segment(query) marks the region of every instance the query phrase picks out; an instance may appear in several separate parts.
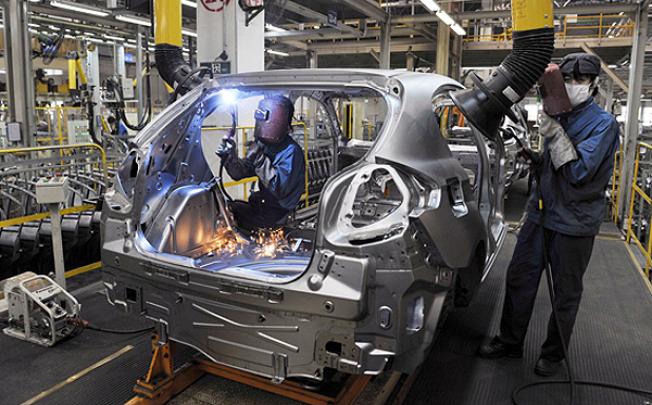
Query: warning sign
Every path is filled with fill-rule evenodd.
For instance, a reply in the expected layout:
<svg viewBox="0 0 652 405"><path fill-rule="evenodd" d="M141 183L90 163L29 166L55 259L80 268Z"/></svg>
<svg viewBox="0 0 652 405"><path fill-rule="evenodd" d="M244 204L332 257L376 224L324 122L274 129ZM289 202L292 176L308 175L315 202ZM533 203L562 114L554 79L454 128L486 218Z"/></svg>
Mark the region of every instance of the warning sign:
<svg viewBox="0 0 652 405"><path fill-rule="evenodd" d="M223 11L226 6L228 6L231 1L232 0L201 0L201 2L204 8L209 11L214 12L219 12Z"/></svg>

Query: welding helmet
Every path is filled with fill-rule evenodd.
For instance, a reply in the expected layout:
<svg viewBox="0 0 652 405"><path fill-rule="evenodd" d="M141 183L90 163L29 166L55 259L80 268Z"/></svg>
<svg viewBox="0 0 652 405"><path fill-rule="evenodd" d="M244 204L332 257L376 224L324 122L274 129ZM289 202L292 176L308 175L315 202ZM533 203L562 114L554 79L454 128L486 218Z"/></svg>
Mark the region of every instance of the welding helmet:
<svg viewBox="0 0 652 405"><path fill-rule="evenodd" d="M282 96L267 97L261 100L254 114L255 122L256 120L254 135L256 139L268 144L277 144L283 142L289 134L294 113L294 104L289 98Z"/></svg>

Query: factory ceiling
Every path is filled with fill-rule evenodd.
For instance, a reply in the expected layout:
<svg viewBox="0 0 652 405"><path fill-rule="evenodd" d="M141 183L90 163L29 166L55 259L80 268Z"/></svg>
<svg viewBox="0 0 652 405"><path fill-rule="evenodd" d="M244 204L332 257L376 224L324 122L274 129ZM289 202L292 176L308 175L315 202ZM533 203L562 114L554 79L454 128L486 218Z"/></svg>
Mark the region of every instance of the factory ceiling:
<svg viewBox="0 0 652 405"><path fill-rule="evenodd" d="M266 23L279 29L266 30L266 42L268 47L288 53L289 57L267 55L269 68L302 67L306 65L306 50L318 51L321 67L374 67L377 63L375 54L379 51L380 24L390 15L392 26L392 68L405 67L405 55L409 52L417 56L421 67L427 68L434 65L439 18L422 6L420 0L384 0L380 3L374 0L266 0ZM448 9L450 15L464 26L468 35L461 39L464 52L463 65L469 67L496 66L509 51L509 42L479 41L480 35L505 33L510 25L509 0L471 0L466 1L439 1L440 5ZM33 29L46 32L54 27L67 29L71 36L91 34L111 45L105 35L119 35L127 39L135 37L136 25L119 21L111 17L96 17L52 7L47 0L30 3L32 22L41 25ZM559 0L555 2L558 15L569 15L573 18L603 15L622 15L622 21L613 21L619 28L631 23L628 16L635 7L633 0L616 2ZM631 50L631 35L624 29L586 41L623 79L627 81L629 54ZM188 0L184 6L184 25L190 32L195 29L195 8L188 5L195 0ZM558 56L581 49L581 41L571 39L558 44ZM148 1L132 0L127 2L135 7L132 13L145 19L149 18ZM106 9L107 0L79 0L84 4ZM646 77L652 77L652 46L646 61ZM328 24L328 14L337 16L337 24ZM565 17L561 16L558 21L560 31ZM193 38L185 37L187 42Z"/></svg>

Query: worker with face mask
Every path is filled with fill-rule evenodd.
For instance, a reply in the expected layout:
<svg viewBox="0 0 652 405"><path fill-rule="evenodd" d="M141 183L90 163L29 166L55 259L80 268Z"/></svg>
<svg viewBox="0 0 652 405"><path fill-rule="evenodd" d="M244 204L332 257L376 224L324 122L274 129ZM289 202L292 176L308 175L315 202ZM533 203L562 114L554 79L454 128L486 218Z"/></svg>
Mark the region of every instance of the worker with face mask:
<svg viewBox="0 0 652 405"><path fill-rule="evenodd" d="M285 96L272 96L262 99L254 114L255 122L254 141L248 144L246 157L242 159L238 157L236 145L232 137L226 137L216 152L220 156L229 175L235 180L258 176L259 190L251 194L248 202L238 201L233 202L230 207L238 226L247 232L263 228L276 228L284 225L289 214L296 209L305 190L305 163L304 154L300 146L290 137L291 125L294 113L294 103Z"/></svg>
<svg viewBox="0 0 652 405"><path fill-rule="evenodd" d="M534 159L540 184L534 190L527 209L527 217L518 237L514 253L507 272L506 291L499 335L479 348L479 356L487 358L511 357L522 358L523 346L544 266L544 254L548 258L554 281L555 305L563 338L569 344L583 290L583 278L591 256L595 237L599 232L606 208L605 190L612 175L614 155L619 146L619 127L614 117L598 106L593 99L597 92L597 83L601 68L600 60L593 55L581 53L566 56L559 66L572 107L571 112L555 119L542 113L539 132L544 138L544 153ZM552 317L549 321L547 335L534 370L539 376L551 376L557 373L564 361L563 346L557 326ZM543 201L543 212L539 204L539 200Z"/></svg>

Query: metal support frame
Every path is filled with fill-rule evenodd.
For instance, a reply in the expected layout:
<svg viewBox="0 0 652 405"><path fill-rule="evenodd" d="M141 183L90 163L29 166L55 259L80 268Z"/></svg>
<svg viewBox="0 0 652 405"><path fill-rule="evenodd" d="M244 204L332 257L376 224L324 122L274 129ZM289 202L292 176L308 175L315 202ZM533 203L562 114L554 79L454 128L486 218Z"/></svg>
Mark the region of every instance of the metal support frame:
<svg viewBox="0 0 652 405"><path fill-rule="evenodd" d="M388 16L384 22L381 26L380 39L380 48L379 65L380 69L390 69L391 65L391 33L392 29L391 24L391 17Z"/></svg>
<svg viewBox="0 0 652 405"><path fill-rule="evenodd" d="M197 357L192 361L175 370L173 360L175 346L173 341L162 342L157 334L153 334L151 342L153 356L147 374L137 381L133 391L138 395L129 401L126 405L161 405L166 403L173 397L186 389L205 374L210 374L243 384L258 389L276 394L289 399L312 405L346 405L354 403L367 386L371 380L371 376L365 375L350 376L345 382L339 393L333 397L309 390L295 382L287 381L277 384L265 378L214 363L201 357Z"/></svg>
<svg viewBox="0 0 652 405"><path fill-rule="evenodd" d="M142 28L140 25L137 30L136 45L136 96L138 103L137 105L138 117L143 117L144 111L144 105L145 99L143 82L144 78L143 71L143 51Z"/></svg>
<svg viewBox="0 0 652 405"><path fill-rule="evenodd" d="M627 104L627 115L625 132L624 149L623 172L621 176L621 183L623 192L620 193L618 204L620 208L619 217L622 224L627 214L627 203L631 197L631 184L637 180L633 178L634 172L634 164L636 156L638 138L640 129L639 117L640 113L646 45L647 45L647 35L649 23L648 16L648 8L651 0L646 0L638 5L638 9L636 15L636 25L630 67L629 90Z"/></svg>
<svg viewBox="0 0 652 405"><path fill-rule="evenodd" d="M61 222L60 204L47 204L50 212L51 224L51 234L53 257L55 273L55 281L64 289L66 289L65 264L64 260L63 241Z"/></svg>
<svg viewBox="0 0 652 405"><path fill-rule="evenodd" d="M609 112L612 112L614 103L614 90L615 84L614 80L607 80L605 84L605 100L604 109Z"/></svg>
<svg viewBox="0 0 652 405"><path fill-rule="evenodd" d="M359 12L377 20L382 21L386 20L389 16L380 6L378 3L372 0L338 0L338 2L346 5L354 9Z"/></svg>
<svg viewBox="0 0 652 405"><path fill-rule="evenodd" d="M20 123L24 146L32 146L33 142L34 123L35 119L33 113L35 104L34 85L32 69L31 38L28 32L28 24L29 20L28 13L29 2L18 0L2 0L0 4L4 18L4 27L5 49L7 72L7 84L9 96L8 104L9 110L9 121Z"/></svg>
<svg viewBox="0 0 652 405"><path fill-rule="evenodd" d="M592 5L559 7L555 7L554 12L556 16L564 15L591 14L618 14L619 12L630 13L635 13L639 7L635 4L621 2L617 3ZM511 9L504 10L492 10L468 11L453 13L451 15L456 21L467 20L487 20L505 18L511 18ZM396 24L431 23L438 21L438 17L433 14L424 14L420 15L410 16L408 15L394 18Z"/></svg>
<svg viewBox="0 0 652 405"><path fill-rule="evenodd" d="M306 52L307 62L307 67L311 69L317 69L318 67L318 53L315 51L308 51Z"/></svg>
<svg viewBox="0 0 652 405"><path fill-rule="evenodd" d="M438 25L438 35L436 57L436 73L441 75L448 76L449 72L450 58L450 28L446 25L440 22Z"/></svg>
<svg viewBox="0 0 652 405"><path fill-rule="evenodd" d="M328 22L328 17L325 15L295 2L289 0L284 3L285 10L305 17L311 19L313 19L320 23L325 24ZM362 35L362 32L355 28L338 21L336 28L341 31L346 32L351 32L354 36L359 37Z"/></svg>

